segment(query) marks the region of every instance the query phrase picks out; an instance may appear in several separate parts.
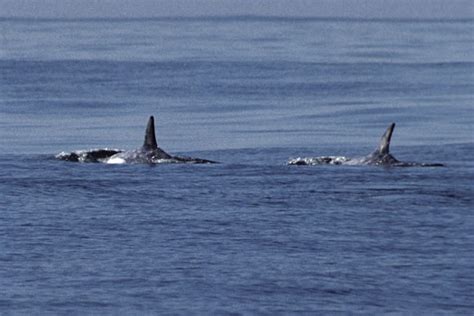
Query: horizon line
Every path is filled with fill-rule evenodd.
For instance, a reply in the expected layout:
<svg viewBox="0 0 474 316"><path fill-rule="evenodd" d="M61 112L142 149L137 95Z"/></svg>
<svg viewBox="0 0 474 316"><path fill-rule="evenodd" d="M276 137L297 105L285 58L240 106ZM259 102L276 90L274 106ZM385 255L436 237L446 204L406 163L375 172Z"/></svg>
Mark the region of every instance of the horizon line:
<svg viewBox="0 0 474 316"><path fill-rule="evenodd" d="M275 20L311 21L334 21L389 22L469 22L474 21L474 17L385 17L368 17L346 16L313 16L269 15L181 15L169 15L165 16L136 16L132 17L118 16L97 16L93 17L87 16L70 17L36 16L0 16L0 20L22 20L51 21L117 21L172 20L217 20L249 20L247 21L256 20Z"/></svg>

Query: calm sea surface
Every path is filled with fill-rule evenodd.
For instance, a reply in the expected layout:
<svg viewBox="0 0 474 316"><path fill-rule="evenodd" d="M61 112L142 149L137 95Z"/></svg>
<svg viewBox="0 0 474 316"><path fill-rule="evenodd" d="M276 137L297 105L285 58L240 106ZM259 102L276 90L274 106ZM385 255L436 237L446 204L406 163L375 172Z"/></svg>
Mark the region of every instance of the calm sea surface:
<svg viewBox="0 0 474 316"><path fill-rule="evenodd" d="M280 314L379 313L474 314L474 21L424 21L263 18L245 18L150 19L138 20L54 20L0 19L0 314ZM54 160L55 153L94 148L134 149L141 145L148 115L155 115L159 145L168 152L220 161L215 165L115 165L75 163ZM390 151L398 160L445 163L445 168L387 168L371 166L286 166L289 158L331 155L358 156L369 154L390 122L397 122Z"/></svg>

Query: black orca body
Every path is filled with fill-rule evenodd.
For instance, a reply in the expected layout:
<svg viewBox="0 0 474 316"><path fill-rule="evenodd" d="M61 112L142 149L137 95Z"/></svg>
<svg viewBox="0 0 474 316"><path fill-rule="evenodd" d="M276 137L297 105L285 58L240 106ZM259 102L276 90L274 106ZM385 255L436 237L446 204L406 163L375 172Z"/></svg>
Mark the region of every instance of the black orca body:
<svg viewBox="0 0 474 316"><path fill-rule="evenodd" d="M111 149L97 149L86 151L76 151L68 154L66 153L61 153L56 156L57 159L69 161L82 162L99 162L111 164L134 163L147 163L151 164L156 163L197 163L201 164L206 163L215 163L214 161L197 158L172 156L160 148L158 147L155 134L154 116L150 116L146 129L143 146L133 151L126 151Z"/></svg>
<svg viewBox="0 0 474 316"><path fill-rule="evenodd" d="M88 151L84 150L75 151L70 153L65 153L63 152L55 156L57 159L62 160L74 162L102 162L106 159L118 153L123 151L116 149L93 149Z"/></svg>
<svg viewBox="0 0 474 316"><path fill-rule="evenodd" d="M412 166L427 167L440 167L444 164L435 163L401 162L390 154L389 150L391 138L395 127L395 123L391 123L383 135L378 146L375 151L365 157L353 158L348 158L340 156L325 156L310 158L302 158L290 159L288 162L289 165L318 165L322 164L345 165L374 165L385 166L408 167Z"/></svg>

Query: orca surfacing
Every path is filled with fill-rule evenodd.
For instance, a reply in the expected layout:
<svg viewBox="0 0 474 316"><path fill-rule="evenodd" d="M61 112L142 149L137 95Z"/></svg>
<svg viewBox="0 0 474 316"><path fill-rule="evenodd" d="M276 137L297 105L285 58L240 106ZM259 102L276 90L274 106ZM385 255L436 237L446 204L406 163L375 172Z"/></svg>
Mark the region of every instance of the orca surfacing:
<svg viewBox="0 0 474 316"><path fill-rule="evenodd" d="M138 149L130 151L126 151L115 149L97 149L86 151L77 151L70 153L61 153L55 156L57 159L77 162L98 162L110 164L137 163L151 164L160 163L193 163L197 164L216 163L215 161L197 158L173 156L169 154L159 147L157 144L155 132L154 117L150 116L147 125L143 145Z"/></svg>
<svg viewBox="0 0 474 316"><path fill-rule="evenodd" d="M326 164L333 165L374 165L383 166L406 167L416 166L421 167L440 167L445 165L438 163L429 163L407 162L403 162L396 159L389 151L391 138L395 127L395 123L391 123L383 135L376 150L367 156L355 158L350 158L342 156L324 156L308 158L297 158L288 160L288 165L322 165Z"/></svg>

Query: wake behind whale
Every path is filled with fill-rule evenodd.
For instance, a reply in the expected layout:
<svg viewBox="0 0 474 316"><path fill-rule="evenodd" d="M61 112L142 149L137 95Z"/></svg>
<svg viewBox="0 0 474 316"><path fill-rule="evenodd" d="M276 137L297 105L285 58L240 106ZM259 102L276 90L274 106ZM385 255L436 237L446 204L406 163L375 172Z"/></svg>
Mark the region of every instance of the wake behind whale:
<svg viewBox="0 0 474 316"><path fill-rule="evenodd" d="M87 150L81 150L68 153L63 152L55 156L57 159L76 162L95 162L111 164L138 163L152 164L161 163L193 163L197 164L212 163L216 163L216 162L209 160L197 158L174 156L169 154L159 147L158 147L155 134L154 116L150 116L145 133L144 143L140 148L131 151L127 151L116 149L108 149L110 148Z"/></svg>
<svg viewBox="0 0 474 316"><path fill-rule="evenodd" d="M322 165L326 164L333 165L378 165L383 166L406 167L440 167L445 165L438 163L429 163L407 162L400 161L390 154L389 150L391 138L395 127L395 123L391 123L383 135L378 146L374 152L366 156L360 157L350 158L342 156L325 156L301 158L290 159L287 165Z"/></svg>

